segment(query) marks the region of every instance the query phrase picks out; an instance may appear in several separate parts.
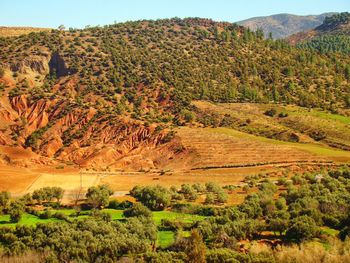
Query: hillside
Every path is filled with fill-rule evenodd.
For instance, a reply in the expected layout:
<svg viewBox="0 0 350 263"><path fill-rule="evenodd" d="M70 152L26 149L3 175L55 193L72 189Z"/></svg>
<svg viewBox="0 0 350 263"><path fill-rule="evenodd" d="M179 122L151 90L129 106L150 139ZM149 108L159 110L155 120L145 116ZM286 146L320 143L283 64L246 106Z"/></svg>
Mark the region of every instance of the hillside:
<svg viewBox="0 0 350 263"><path fill-rule="evenodd" d="M29 34L33 32L45 32L52 30L49 28L45 28L27 27L6 27L0 26L0 37L13 37L22 35Z"/></svg>
<svg viewBox="0 0 350 263"><path fill-rule="evenodd" d="M311 30L305 32L301 32L296 34L289 37L288 40L292 45L296 45L303 48L314 50L316 50L321 53L335 52L339 52L347 54L350 54L350 14L346 12L327 17L322 24L315 28Z"/></svg>
<svg viewBox="0 0 350 263"><path fill-rule="evenodd" d="M278 39L285 38L293 34L303 31L309 30L321 25L326 16L331 15L335 13L324 13L319 15L315 15L301 16L289 14L278 14L269 16L257 17L237 22L238 24L249 28L254 31L260 28L264 31L265 36L268 37L271 31L273 39Z"/></svg>
<svg viewBox="0 0 350 263"><path fill-rule="evenodd" d="M229 143L226 155L235 149L249 148L251 156L243 162L233 161L237 155L232 155L231 161L216 163L222 157L214 155L206 160L201 148L190 144L194 133L200 137L195 139L207 141L208 136L202 127L218 127L217 121L225 117L213 115L216 110L204 111L196 101L205 101L213 103L283 103L347 114L350 103L348 88L350 80L346 65L350 65L350 58L339 54L321 55L291 47L283 41L264 40L261 31L253 32L235 24L196 18L130 22L78 30L62 31L56 30L0 39L1 55L0 144L4 147L1 153L1 162L5 165L19 166L73 164L85 167L143 170L148 169L187 169L216 166L235 165L251 165L283 162L281 154L269 155L263 158L255 155L256 149L263 148L267 153L271 151L281 152L290 150L291 156L290 162L298 162L303 159L310 161L348 161L346 151L336 152L337 159L331 154L323 158L306 151L279 145L273 147L274 141L250 143L251 137L246 138L248 144L220 135L213 149ZM283 123L278 119L273 120L274 126L264 127L271 120L263 116L260 123L247 121L248 117L237 119L231 116L232 125L222 124L221 126L273 140L315 144L326 152L332 147L349 150L348 127L340 122L333 122L339 129L339 133L329 129L318 131L323 127L306 122L294 129L292 119L287 117ZM187 125L189 129L178 129ZM336 136L343 136L341 141Z"/></svg>

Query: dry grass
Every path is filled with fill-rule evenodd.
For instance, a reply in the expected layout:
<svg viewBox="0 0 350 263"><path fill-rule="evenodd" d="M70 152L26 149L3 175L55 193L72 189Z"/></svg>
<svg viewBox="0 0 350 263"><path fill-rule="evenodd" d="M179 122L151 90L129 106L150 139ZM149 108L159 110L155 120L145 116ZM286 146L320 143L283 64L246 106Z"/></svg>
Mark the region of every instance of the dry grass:
<svg viewBox="0 0 350 263"><path fill-rule="evenodd" d="M280 164L308 162L327 162L334 161L334 158L343 158L342 161L350 161L350 156L349 152L332 149L326 146L311 144L284 142L253 135L227 128L191 128L185 127L178 130L177 134L180 138L182 143L185 147L193 152L193 158L190 165L195 168L218 167L240 166L253 165L264 163Z"/></svg>
<svg viewBox="0 0 350 263"><path fill-rule="evenodd" d="M350 262L350 241L349 239L343 242L336 238L330 238L326 244L315 242L302 243L301 245L281 246L277 247L277 249L273 250L268 246L264 244L255 243L250 247L250 252L256 254L262 253L267 254L271 254L275 258L276 262L287 263L337 263Z"/></svg>
<svg viewBox="0 0 350 263"><path fill-rule="evenodd" d="M318 144L328 145L349 148L350 146L350 118L342 115L329 113L321 110L313 109L312 110L292 105L285 106L277 104L238 103L222 103L214 104L209 102L197 101L193 103L199 108L206 111L215 112L221 115L228 114L236 120L235 128L248 133L269 137L270 136L288 139L280 135L284 133L291 133L298 134L301 143L316 143L309 135L311 131L322 131L327 135L325 140ZM279 118L276 116L272 118L265 115L264 111L273 108L277 110L277 114L283 112L289 115L285 118ZM250 120L249 125L240 125L248 119Z"/></svg>
<svg viewBox="0 0 350 263"><path fill-rule="evenodd" d="M39 263L44 262L44 257L40 254L36 252L30 251L23 254L24 255L12 256L1 256L0 254L0 262L3 263Z"/></svg>
<svg viewBox="0 0 350 263"><path fill-rule="evenodd" d="M48 28L44 28L26 27L0 27L0 36L3 37L11 37L18 36L31 33L32 32L36 32L49 31L52 29Z"/></svg>

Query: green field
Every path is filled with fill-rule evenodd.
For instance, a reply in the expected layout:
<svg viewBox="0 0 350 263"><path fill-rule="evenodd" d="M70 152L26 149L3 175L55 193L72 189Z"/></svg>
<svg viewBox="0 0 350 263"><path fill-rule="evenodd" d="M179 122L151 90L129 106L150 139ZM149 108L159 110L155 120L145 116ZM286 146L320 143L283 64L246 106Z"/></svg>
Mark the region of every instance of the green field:
<svg viewBox="0 0 350 263"><path fill-rule="evenodd" d="M38 217L34 215L26 213L25 212L22 216L22 217L18 224L32 226L38 223L43 223L56 222L61 220L54 218L45 219L41 219ZM10 216L8 215L0 215L0 227L15 227L17 223L11 223L10 220Z"/></svg>
<svg viewBox="0 0 350 263"><path fill-rule="evenodd" d="M193 223L193 222L202 220L206 217L202 216L175 212L169 211L157 211L152 213L154 222L158 227L163 219L176 220L180 221L184 223ZM63 221L55 218L43 219L31 214L24 213L21 219L18 223L10 223L10 215L0 215L0 227L9 227L14 228L17 224L22 225L33 226L39 223L43 223L56 222ZM158 242L159 246L163 248L167 247L173 243L175 239L175 233L171 231L158 231ZM89 216L90 211L82 211L78 217L74 217L75 211L74 209L63 209L59 210L49 210L53 213L59 212L64 214L69 217L81 219L90 217ZM119 220L124 219L123 210L107 209L101 210L110 214L113 220ZM185 230L182 235L189 235Z"/></svg>
<svg viewBox="0 0 350 263"><path fill-rule="evenodd" d="M175 240L175 233L171 231L158 231L157 236L158 241L158 245L162 248L165 248L171 245Z"/></svg>

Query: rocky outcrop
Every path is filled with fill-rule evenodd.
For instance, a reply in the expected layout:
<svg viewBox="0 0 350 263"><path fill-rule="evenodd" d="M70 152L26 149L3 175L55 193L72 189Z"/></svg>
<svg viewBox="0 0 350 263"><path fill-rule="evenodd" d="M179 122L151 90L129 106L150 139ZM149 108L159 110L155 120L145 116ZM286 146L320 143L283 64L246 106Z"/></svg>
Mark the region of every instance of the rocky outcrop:
<svg viewBox="0 0 350 263"><path fill-rule="evenodd" d="M49 66L48 62L49 60L49 56L48 54L45 56L32 56L28 57L21 61L15 62L9 65L9 67L11 71L19 73L24 74L36 73L40 75L47 75L49 72Z"/></svg>
<svg viewBox="0 0 350 263"><path fill-rule="evenodd" d="M23 122L22 124L23 126L21 136L26 137L36 130L41 128L47 125L48 121L48 114L47 112L52 102L43 99L31 104L27 99L26 95L21 95L16 97L12 98L11 103L14 110L18 113L19 117Z"/></svg>
<svg viewBox="0 0 350 263"><path fill-rule="evenodd" d="M11 132L16 134L17 142L22 147L31 149L46 160L54 157L60 161L69 161L87 167L110 167L136 169L151 169L164 164L160 156L165 155L167 160L176 154L167 144L164 139L168 132L157 130L155 125L146 127L139 121L107 114L102 114L92 107L86 108L80 107L62 98L53 100L43 99L32 101L25 95L20 95L12 98L9 104L13 112L5 111L4 107L0 107L1 116L12 121ZM9 146L9 134L2 133L0 137L0 144ZM37 159L36 163L41 163Z"/></svg>

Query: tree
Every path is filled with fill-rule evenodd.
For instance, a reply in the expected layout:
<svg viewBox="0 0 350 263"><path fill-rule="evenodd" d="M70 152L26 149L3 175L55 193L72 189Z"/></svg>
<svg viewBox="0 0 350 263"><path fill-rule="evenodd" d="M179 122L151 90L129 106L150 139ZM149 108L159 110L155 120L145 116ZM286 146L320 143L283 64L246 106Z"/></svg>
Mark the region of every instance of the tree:
<svg viewBox="0 0 350 263"><path fill-rule="evenodd" d="M64 190L62 188L58 187L52 187L51 192L52 190L52 195L55 199L56 197L57 203L60 203L61 198L62 199L64 192Z"/></svg>
<svg viewBox="0 0 350 263"><path fill-rule="evenodd" d="M62 24L57 28L61 31L64 31L65 30L65 26Z"/></svg>
<svg viewBox="0 0 350 263"><path fill-rule="evenodd" d="M64 192L64 191L62 188L58 187L45 187L34 191L32 195L32 198L40 203L45 202L50 202L54 199L56 199L58 203L59 203L63 196Z"/></svg>
<svg viewBox="0 0 350 263"><path fill-rule="evenodd" d="M206 204L214 204L215 202L215 198L214 194L210 192L211 193L207 193L205 201Z"/></svg>
<svg viewBox="0 0 350 263"><path fill-rule="evenodd" d="M8 214L9 212L11 222L12 222L16 223L20 221L21 218L25 208L24 204L18 200L11 202L8 209Z"/></svg>
<svg viewBox="0 0 350 263"><path fill-rule="evenodd" d="M227 192L226 194L224 191L221 191L217 193L217 201L220 203L226 203L228 198Z"/></svg>
<svg viewBox="0 0 350 263"><path fill-rule="evenodd" d="M0 192L0 212L5 209L7 208L10 198L10 194L7 192L4 191Z"/></svg>
<svg viewBox="0 0 350 263"><path fill-rule="evenodd" d="M105 185L103 185L96 187L94 186L89 188L86 194L87 200L90 205L94 208L96 208L107 207L109 203L109 197L113 192L109 187Z"/></svg>
<svg viewBox="0 0 350 263"><path fill-rule="evenodd" d="M272 214L270 219L269 220L269 225L271 230L275 232L279 232L279 233L281 236L283 232L286 231L289 225L289 218L290 216L288 212L284 210L280 211L276 211Z"/></svg>
<svg viewBox="0 0 350 263"><path fill-rule="evenodd" d="M41 189L36 190L32 193L32 197L34 201L35 200L40 204L47 199L46 192L41 188Z"/></svg>
<svg viewBox="0 0 350 263"><path fill-rule="evenodd" d="M316 236L318 234L319 230L313 218L305 215L304 216L300 216L293 219L291 223L291 225L288 229L285 235L289 238L297 240L298 242L309 239Z"/></svg>
<svg viewBox="0 0 350 263"><path fill-rule="evenodd" d="M205 184L206 188L207 191L210 192L216 192L222 189L220 187L217 183L211 182L209 182Z"/></svg>
<svg viewBox="0 0 350 263"><path fill-rule="evenodd" d="M141 216L148 217L152 217L152 212L145 206L140 203L134 203L132 207L125 210L124 211L123 213L125 217L137 217Z"/></svg>
<svg viewBox="0 0 350 263"><path fill-rule="evenodd" d="M187 256L187 262L192 263L204 263L206 262L205 257L206 251L206 247L203 241L203 238L201 234L197 229L193 229L191 232L191 236L189 237L188 244L186 247L185 252Z"/></svg>
<svg viewBox="0 0 350 263"><path fill-rule="evenodd" d="M158 185L154 186L144 186L146 187L135 186L130 192L130 194L147 207L152 210L164 210L170 204L171 200L171 194L168 189Z"/></svg>

